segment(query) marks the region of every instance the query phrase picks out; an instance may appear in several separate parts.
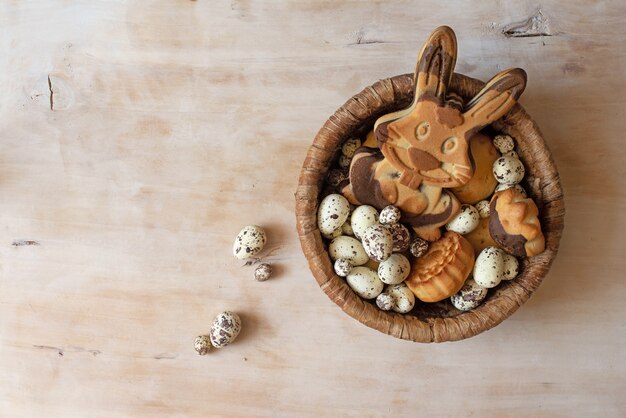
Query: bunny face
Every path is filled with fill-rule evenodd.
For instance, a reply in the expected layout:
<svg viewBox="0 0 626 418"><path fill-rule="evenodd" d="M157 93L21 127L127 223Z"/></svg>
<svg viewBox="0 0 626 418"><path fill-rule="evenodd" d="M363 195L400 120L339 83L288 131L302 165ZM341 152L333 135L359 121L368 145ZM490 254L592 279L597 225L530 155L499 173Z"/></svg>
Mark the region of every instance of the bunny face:
<svg viewBox="0 0 626 418"><path fill-rule="evenodd" d="M415 75L415 94L413 103L409 108L383 116L375 123L375 134L383 155L400 173L400 183L415 189L423 182L430 186L446 188L463 186L472 177L472 168L468 152L468 140L478 130L501 117L512 107L525 88L527 74L521 69L506 70L495 76L462 110L446 98L446 91L452 77L457 54L456 38L451 28L445 26L436 29L427 41L419 55Z"/></svg>
<svg viewBox="0 0 626 418"><path fill-rule="evenodd" d="M386 141L380 146L383 153L397 169L403 172L403 177L411 177L408 181L412 187L417 187L422 181L426 184L439 187L453 187L464 184L471 178L472 168L468 151L467 129L463 121L463 116L457 108L444 106L432 100L423 100L417 103L413 111L408 115L391 122L379 129L386 130Z"/></svg>

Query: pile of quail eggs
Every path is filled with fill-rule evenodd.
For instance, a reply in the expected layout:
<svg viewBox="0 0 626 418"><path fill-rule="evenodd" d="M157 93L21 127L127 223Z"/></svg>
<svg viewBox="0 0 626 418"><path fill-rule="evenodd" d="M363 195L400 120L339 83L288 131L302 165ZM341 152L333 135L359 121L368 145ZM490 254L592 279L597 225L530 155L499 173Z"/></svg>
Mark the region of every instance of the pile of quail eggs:
<svg viewBox="0 0 626 418"><path fill-rule="evenodd" d="M226 311L217 315L211 324L210 333L207 335L201 335L195 338L194 344L194 348L199 355L206 355L214 348L222 348L232 343L237 337L241 330L241 319L237 313L230 311Z"/></svg>
<svg viewBox="0 0 626 418"><path fill-rule="evenodd" d="M404 282L410 273L411 263L407 257L409 253L416 258L422 256L428 250L428 242L412 236L408 229L400 223L401 213L396 206L387 206L379 212L370 205L353 206L340 194L334 193L326 196L320 204L318 211L318 227L323 237L329 240L328 251L337 275L345 278L349 287L363 299L374 299L379 309L405 313L410 312L416 304L414 295ZM496 247L486 247L476 258L473 273L460 290L451 297L451 302L457 309L465 311L476 308L486 297L489 289L495 287L503 280L510 280L516 277L519 271L519 262L515 257ZM514 187L526 197L526 193L519 183L524 178L525 168L514 149L514 141L509 135L497 135L492 142L502 155L493 163L492 172L498 183L495 192ZM482 200L475 205L463 204L458 214L445 225L446 229L464 235L468 234L478 227L480 219L489 217L490 205L488 200ZM340 170L331 170L327 181L334 186L346 178L344 171L349 165L354 152L362 144L359 139L354 138L344 142L339 159Z"/></svg>
<svg viewBox="0 0 626 418"><path fill-rule="evenodd" d="M351 210L351 204L340 194L330 194L323 199L318 209L318 226L323 236L331 240L328 247L329 256L334 262L334 269L337 275L345 278L349 287L363 299L376 299L376 304L380 309L406 313L412 310L415 304L415 296L403 282L408 276L411 268L409 260L402 253L413 248L419 256L426 251L428 244L419 238L412 240L408 229L400 223L400 210L394 206L388 206L379 213L374 207L367 205L358 206Z"/></svg>
<svg viewBox="0 0 626 418"><path fill-rule="evenodd" d="M206 355L214 348L222 348L232 343L240 333L242 324L240 316L236 313L231 311L224 311L216 316L211 325L209 334L197 336L194 341L194 349L200 355ZM257 225L248 225L239 232L236 237L233 246L233 253L234 257L240 260L248 260L253 259L258 263L260 259L255 259L263 250L267 242L267 236L265 230L261 227ZM262 282L268 280L272 273L272 268L270 264L266 263L259 263L254 270L253 276L256 281Z"/></svg>

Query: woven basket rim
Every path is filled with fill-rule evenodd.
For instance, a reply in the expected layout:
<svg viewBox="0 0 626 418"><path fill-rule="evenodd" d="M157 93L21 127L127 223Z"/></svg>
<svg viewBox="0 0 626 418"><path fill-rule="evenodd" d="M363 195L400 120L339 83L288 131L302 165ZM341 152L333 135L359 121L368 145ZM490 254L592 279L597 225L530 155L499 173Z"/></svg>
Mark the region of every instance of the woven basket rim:
<svg viewBox="0 0 626 418"><path fill-rule="evenodd" d="M493 125L498 131L511 134L518 142L519 154L527 170L526 178L528 191L540 208L540 219L546 240L546 250L541 254L522 261L522 273L514 280L495 289L485 302L476 309L450 317L434 315L420 319L415 315L381 311L372 304L363 300L346 285L345 280L336 275L317 226L316 216L323 180L336 152L348 137L383 114L409 103L413 94L413 74L403 74L381 80L366 88L351 98L327 119L309 148L301 170L296 195L296 223L301 246L310 268L321 289L346 313L369 327L398 338L424 343L462 340L476 335L501 323L520 307L539 286L546 275L557 253L564 225L564 213L563 191L556 166L538 126L519 104ZM484 82L455 72L449 89L466 98L473 96L484 86Z"/></svg>

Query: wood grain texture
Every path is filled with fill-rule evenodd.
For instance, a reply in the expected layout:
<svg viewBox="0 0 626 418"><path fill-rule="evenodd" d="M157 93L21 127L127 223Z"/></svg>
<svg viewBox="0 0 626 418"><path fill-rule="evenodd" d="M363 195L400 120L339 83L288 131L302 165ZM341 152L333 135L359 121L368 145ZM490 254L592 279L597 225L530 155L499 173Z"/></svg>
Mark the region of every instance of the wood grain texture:
<svg viewBox="0 0 626 418"><path fill-rule="evenodd" d="M41 1L0 2L0 297L0 411L7 416L340 416L459 416L623 416L626 409L625 308L626 245L620 234L626 232L626 152L622 145L625 126L626 6L622 1L580 2L483 1L445 3L433 1L252 1L73 2ZM567 225L556 261L541 287L512 317L490 331L460 343L420 345L391 338L366 327L341 312L318 287L301 252L295 230L293 195L306 150L321 125L344 100L377 80L413 70L416 52L433 28L443 23L455 28L459 42L458 72L482 79L510 66L525 68L529 82L521 102L541 128L556 161L566 195ZM232 241L241 227L252 222L266 226L276 278L264 283L253 282L251 267L244 267L231 256ZM214 315L227 308L241 313L244 330L235 344L203 358L193 352L193 337L206 332Z"/></svg>

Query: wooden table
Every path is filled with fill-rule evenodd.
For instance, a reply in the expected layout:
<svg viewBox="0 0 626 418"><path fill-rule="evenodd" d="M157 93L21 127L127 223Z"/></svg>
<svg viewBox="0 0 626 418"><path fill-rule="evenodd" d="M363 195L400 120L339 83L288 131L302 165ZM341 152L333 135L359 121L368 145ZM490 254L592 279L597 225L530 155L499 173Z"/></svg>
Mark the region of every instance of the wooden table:
<svg viewBox="0 0 626 418"><path fill-rule="evenodd" d="M112 1L2 1L0 16L0 300L0 415L10 417L214 416L624 416L626 412L626 268L624 236L626 231L625 72L626 3L620 0L555 2L505 1L458 2L422 1ZM493 330L461 343L423 345L397 340L367 328L344 314L324 295L309 272L296 235L293 195L306 150L323 121L349 97L380 78L411 71L421 44L433 28L444 23L455 28L459 41L458 71L484 80L509 65L524 67L530 80L521 102L539 124L556 159L565 189L567 216L560 254L541 288L515 315ZM269 261L275 266L276 276L264 284L252 281L252 269L231 256L232 241L241 227L248 224L262 224L269 233ZM245 326L236 344L200 358L193 350L193 337L208 331L213 316L225 309L239 311Z"/></svg>

